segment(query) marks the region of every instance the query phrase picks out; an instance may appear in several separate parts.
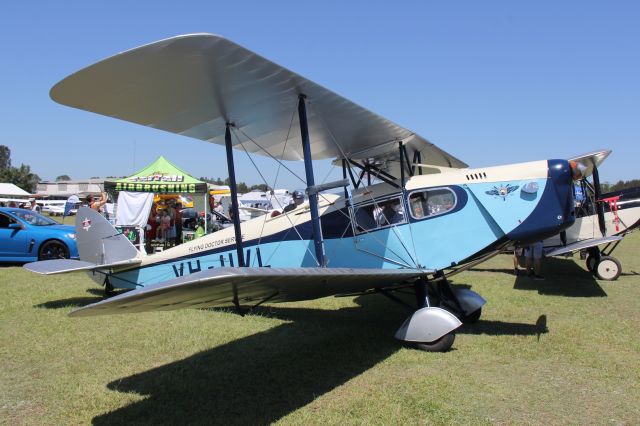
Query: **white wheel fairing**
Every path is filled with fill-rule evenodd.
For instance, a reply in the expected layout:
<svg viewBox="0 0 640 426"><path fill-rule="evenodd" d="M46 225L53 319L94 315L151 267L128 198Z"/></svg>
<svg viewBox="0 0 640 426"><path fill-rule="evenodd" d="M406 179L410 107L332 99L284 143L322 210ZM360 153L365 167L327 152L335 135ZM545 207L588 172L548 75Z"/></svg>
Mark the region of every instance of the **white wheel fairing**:
<svg viewBox="0 0 640 426"><path fill-rule="evenodd" d="M435 307L426 307L418 310L404 322L395 334L395 338L406 342L431 343L454 331L462 325L461 321L451 313L443 309Z"/></svg>

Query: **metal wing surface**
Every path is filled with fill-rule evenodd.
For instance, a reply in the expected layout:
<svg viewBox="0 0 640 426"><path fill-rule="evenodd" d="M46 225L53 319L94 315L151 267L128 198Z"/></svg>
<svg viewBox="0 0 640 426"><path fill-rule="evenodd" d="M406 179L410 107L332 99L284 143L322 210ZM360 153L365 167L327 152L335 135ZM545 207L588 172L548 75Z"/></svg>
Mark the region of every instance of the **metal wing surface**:
<svg viewBox="0 0 640 426"><path fill-rule="evenodd" d="M78 260L70 259L54 259L52 260L39 261L25 264L23 267L32 272L45 275L49 275L81 271L90 271L102 269L123 268L137 265L141 263L141 259L129 259L110 263L100 264Z"/></svg>
<svg viewBox="0 0 640 426"><path fill-rule="evenodd" d="M594 167L599 167L604 161L611 153L611 150L599 150L601 151L596 151L585 154L569 159L569 161L573 161L577 163L581 166L582 170L582 175L585 177L591 176L593 172Z"/></svg>
<svg viewBox="0 0 640 426"><path fill-rule="evenodd" d="M622 240L624 238L621 236L611 236L607 237L593 239L589 239L577 242L563 246L549 249L545 251L545 256L549 257L561 255L574 252L588 248L596 246L610 243L616 241Z"/></svg>
<svg viewBox="0 0 640 426"><path fill-rule="evenodd" d="M374 288L387 287L423 275L425 271L413 269L386 270L374 269L335 268L217 268L196 273L149 287L125 293L71 312L70 316L92 316L96 315L190 308L201 308L221 306L227 306L233 303L234 285L241 304L255 304L265 299L276 302L309 300L336 294L364 291Z"/></svg>
<svg viewBox="0 0 640 426"><path fill-rule="evenodd" d="M308 102L308 119L313 159L346 158L382 163L382 168L397 176L399 169L397 141L405 141L410 156L415 151L420 151L422 161L438 166L463 167L467 165L420 136L261 56L219 36L208 34L194 34L174 37L130 50L106 59L70 75L50 89L52 99L62 104L217 144L224 144L225 123L233 122L238 130L234 145L242 143L249 152L290 160L303 160L296 109L299 94L306 95ZM255 140L259 146L250 141L248 137Z"/></svg>

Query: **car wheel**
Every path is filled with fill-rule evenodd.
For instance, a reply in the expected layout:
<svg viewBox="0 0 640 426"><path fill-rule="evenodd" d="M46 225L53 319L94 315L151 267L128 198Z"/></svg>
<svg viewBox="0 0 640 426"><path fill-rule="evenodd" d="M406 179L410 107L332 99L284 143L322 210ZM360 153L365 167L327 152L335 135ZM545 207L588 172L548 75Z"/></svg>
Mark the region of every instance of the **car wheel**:
<svg viewBox="0 0 640 426"><path fill-rule="evenodd" d="M40 248L38 258L40 260L65 259L69 258L69 251L65 244L59 241L53 240L45 242Z"/></svg>

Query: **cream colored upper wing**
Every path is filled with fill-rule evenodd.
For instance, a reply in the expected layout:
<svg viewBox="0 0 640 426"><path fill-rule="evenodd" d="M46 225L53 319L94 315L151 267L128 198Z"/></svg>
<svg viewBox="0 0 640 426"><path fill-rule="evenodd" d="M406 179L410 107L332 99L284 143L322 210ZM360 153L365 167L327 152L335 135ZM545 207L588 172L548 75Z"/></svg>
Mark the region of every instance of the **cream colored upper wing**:
<svg viewBox="0 0 640 426"><path fill-rule="evenodd" d="M405 141L410 156L416 151L421 152L421 161L438 166L467 167L464 163L439 148L422 137L263 57L219 36L208 34L194 34L174 37L139 47L113 56L70 75L52 88L51 96L56 102L73 107L218 144L224 144L225 123L233 122L238 129L239 141L234 139L234 144L243 143L248 151L289 160L303 160L296 109L299 95L304 94L308 102L308 119L313 159L344 158L374 162L390 173L398 175L398 141ZM283 149L290 128L291 132L285 153ZM246 138L255 139L259 147Z"/></svg>

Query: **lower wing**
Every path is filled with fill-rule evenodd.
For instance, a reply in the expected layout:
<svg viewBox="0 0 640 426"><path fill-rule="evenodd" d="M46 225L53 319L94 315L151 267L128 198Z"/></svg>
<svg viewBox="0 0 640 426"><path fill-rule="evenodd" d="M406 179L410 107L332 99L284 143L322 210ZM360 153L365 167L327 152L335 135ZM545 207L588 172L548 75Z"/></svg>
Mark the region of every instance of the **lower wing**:
<svg viewBox="0 0 640 426"><path fill-rule="evenodd" d="M379 269L334 268L217 268L192 274L152 286L129 292L73 311L69 316L88 316L161 310L172 310L186 308L203 308L228 305L237 301L241 303L259 303L266 300L281 302L307 300L339 294L393 286L419 277L433 271L414 269L383 270Z"/></svg>
<svg viewBox="0 0 640 426"><path fill-rule="evenodd" d="M617 241L621 240L624 237L620 236L609 236L609 237L590 239L585 240L577 242L545 251L545 256L549 257L554 256L560 255L577 251L592 247Z"/></svg>

